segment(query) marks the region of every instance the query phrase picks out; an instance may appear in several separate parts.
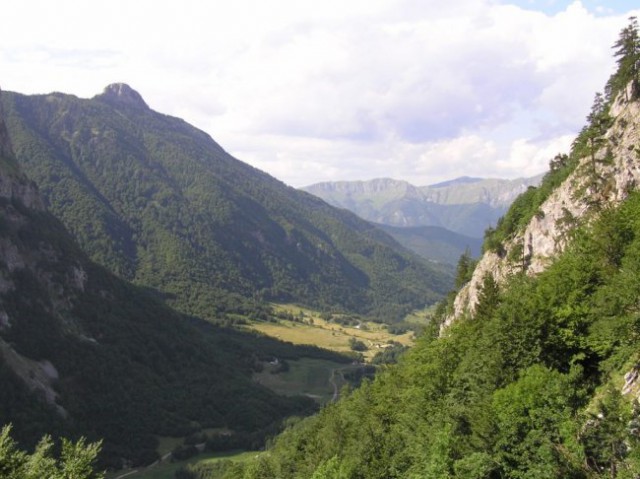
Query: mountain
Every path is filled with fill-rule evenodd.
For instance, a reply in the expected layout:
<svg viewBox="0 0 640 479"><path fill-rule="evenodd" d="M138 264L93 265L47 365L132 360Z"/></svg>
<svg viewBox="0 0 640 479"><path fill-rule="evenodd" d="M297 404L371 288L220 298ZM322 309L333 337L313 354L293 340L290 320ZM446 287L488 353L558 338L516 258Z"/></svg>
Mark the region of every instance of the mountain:
<svg viewBox="0 0 640 479"><path fill-rule="evenodd" d="M570 155L557 155L540 185L521 194L486 238L483 257L476 266L469 262L458 278L472 280L438 307L429 328L415 346L373 380L315 415L287 429L272 444L267 453L235 468L233 477L326 478L539 478L595 479L640 477L640 336L640 188L640 73L640 35L637 20L633 17L614 47L619 67L606 85L605 94L597 94L586 125L574 141Z"/></svg>
<svg viewBox="0 0 640 479"><path fill-rule="evenodd" d="M480 257L483 240L462 235L440 227L432 226L398 227L383 225L378 226L399 242L401 245L427 259L449 265L456 265L461 255L468 251L472 257Z"/></svg>
<svg viewBox="0 0 640 479"><path fill-rule="evenodd" d="M301 397L281 397L251 380L252 372L261 362L279 358L308 357L350 361L346 358L308 346L304 348L221 327L172 311L149 290L129 284L90 260L59 221L48 212L35 184L22 173L13 153L0 107L0 384L0 424L12 423L19 442L32 448L44 433L103 440L102 465L118 467L152 462L156 457L157 436L183 436L202 428L229 428L249 446L259 443L286 416L307 414L316 408L312 400Z"/></svg>
<svg viewBox="0 0 640 479"><path fill-rule="evenodd" d="M485 230L496 222L506 211L513 200L530 186L536 186L541 181L541 176L530 178L523 178L514 180L470 178L464 177L428 186L414 186L407 182L387 178L365 181L320 183L303 188L303 190L320 197L332 205L350 210L367 220L391 226L439 226L460 234L476 238L482 238Z"/></svg>
<svg viewBox="0 0 640 479"><path fill-rule="evenodd" d="M29 96L5 92L3 99L8 128L19 163L29 177L37 183L50 211L64 223L90 257L121 277L161 292L164 299L184 312L217 321L230 312L247 312L262 301L295 302L328 310L348 310L390 322L402 318L408 311L435 302L450 286L452 277L406 250L378 228L347 211L335 209L312 195L290 188L270 176L231 157L206 134L179 119L152 111L139 94L125 84L114 84L90 100L59 93Z"/></svg>

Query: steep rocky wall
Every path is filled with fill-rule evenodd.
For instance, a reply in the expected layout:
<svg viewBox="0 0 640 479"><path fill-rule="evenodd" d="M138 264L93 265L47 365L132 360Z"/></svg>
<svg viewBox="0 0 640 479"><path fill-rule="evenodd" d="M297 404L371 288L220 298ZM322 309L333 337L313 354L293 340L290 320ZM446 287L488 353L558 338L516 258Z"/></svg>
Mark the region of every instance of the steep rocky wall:
<svg viewBox="0 0 640 479"><path fill-rule="evenodd" d="M522 270L522 261L509 261L509 252L516 248L523 248L525 254L529 256L526 266L526 274L534 275L544 270L566 246L567 233L576 226L589 220L598 210L592 206L597 204L599 208L617 204L626 198L629 192L640 184L640 101L627 102L624 97L634 97L628 90L617 97L609 112L615 121L604 137L605 142L595 155L595 164L590 157L584 157L574 172L550 196L542 205L539 212L530 222L527 227L504 244L506 254L499 256L492 252L485 253L478 263L471 279L459 292L455 299L453 313L445 320L444 328L466 313L473 313L478 300L479 291L485 274L490 273L499 284L507 282L510 276ZM612 161L606 161L607 156L613 157Z"/></svg>

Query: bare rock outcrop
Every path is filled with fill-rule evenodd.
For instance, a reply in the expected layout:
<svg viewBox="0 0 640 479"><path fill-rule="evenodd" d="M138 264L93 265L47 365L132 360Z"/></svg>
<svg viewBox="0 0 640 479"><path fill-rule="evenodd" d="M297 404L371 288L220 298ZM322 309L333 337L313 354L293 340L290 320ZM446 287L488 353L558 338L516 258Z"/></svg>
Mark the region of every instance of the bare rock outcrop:
<svg viewBox="0 0 640 479"><path fill-rule="evenodd" d="M455 299L453 312L446 320L442 328L447 327L458 318L465 314L474 312L484 275L489 272L499 284L505 283L510 276L525 269L526 274L534 275L544 271L565 248L570 231L579 225L589 221L599 211L608 206L613 206L624 200L640 183L640 101L625 101L635 95L623 92L615 100L610 110L614 122L604 136L605 142L597 152L582 159L575 170L545 201L525 229L506 241L504 245L504 254L498 255L492 252L485 253L478 263L471 279L459 292ZM519 258L525 254L527 259L526 264L519 259L509 259L515 257ZM509 254L515 250L524 252L518 255Z"/></svg>

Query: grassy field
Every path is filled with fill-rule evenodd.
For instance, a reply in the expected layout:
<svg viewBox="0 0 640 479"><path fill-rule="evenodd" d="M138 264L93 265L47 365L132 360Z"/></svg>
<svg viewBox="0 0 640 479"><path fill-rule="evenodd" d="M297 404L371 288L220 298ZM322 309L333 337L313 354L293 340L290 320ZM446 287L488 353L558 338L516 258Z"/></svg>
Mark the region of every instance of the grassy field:
<svg viewBox="0 0 640 479"><path fill-rule="evenodd" d="M276 323L266 322L255 322L247 327L273 337L296 344L309 344L340 352L350 352L349 339L354 338L363 342L369 349L363 353L366 360L370 360L377 352L382 350L390 340L409 346L413 345L414 335L410 332L400 335L391 334L384 325L371 322L361 322L359 327L341 325L334 322L328 322L321 318L319 313L289 305L275 305L273 309L297 315L302 311L304 315L303 323L285 320L280 320Z"/></svg>
<svg viewBox="0 0 640 479"><path fill-rule="evenodd" d="M340 389L345 383L340 371L361 367L325 360L304 358L296 361L288 361L289 367L288 371L275 374L270 373L276 366L267 364L264 371L254 374L254 379L279 394L286 395L306 395L315 399L323 404L333 399L336 389Z"/></svg>
<svg viewBox="0 0 640 479"><path fill-rule="evenodd" d="M177 447L184 443L184 437L179 437L157 436L158 440L158 445L157 452L160 457L163 457ZM201 432L209 436L216 434L224 433L228 433L232 432L228 429L220 428L210 428L204 429Z"/></svg>
<svg viewBox="0 0 640 479"><path fill-rule="evenodd" d="M245 462L251 460L257 456L261 452L251 451L234 451L226 453L203 453L188 460L176 462L165 462L136 471L120 472L107 475L107 479L173 479L175 473L179 468L189 464L217 462L223 460L230 460L240 462Z"/></svg>

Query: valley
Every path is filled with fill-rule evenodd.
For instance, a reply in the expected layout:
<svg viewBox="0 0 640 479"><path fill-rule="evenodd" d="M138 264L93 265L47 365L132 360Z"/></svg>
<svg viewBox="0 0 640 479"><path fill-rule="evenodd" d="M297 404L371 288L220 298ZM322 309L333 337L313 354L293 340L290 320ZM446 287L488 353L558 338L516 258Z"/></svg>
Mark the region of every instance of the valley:
<svg viewBox="0 0 640 479"><path fill-rule="evenodd" d="M254 330L278 339L300 345L313 345L341 353L347 354L356 352L351 348L350 341L361 341L367 347L359 352L364 361L370 362L376 353L388 347L393 342L406 346L412 346L416 335L412 330L399 334L392 334L388 325L349 317L349 315L335 315L335 319L329 315L307 309L294 306L278 305L274 308L276 312L276 320L265 322L252 322L246 329ZM291 315L299 315L297 320L280 319L277 312L285 312ZM419 328L419 323L413 323L414 327Z"/></svg>
<svg viewBox="0 0 640 479"><path fill-rule="evenodd" d="M214 450L261 448L289 416L306 416L337 399L344 384L356 385L373 370L353 363L385 348L388 336L407 344L409 337L391 335L372 319L383 320L399 329L405 314L430 305L443 295L451 281L451 272L420 260L380 230L349 213L339 211L305 193L298 192L232 158L203 133L177 119L152 112L138 94L125 85L115 85L91 101L60 94L31 97L3 92L0 98L0 249L5 259L0 264L0 376L8 387L0 391L0 423L10 423L20 443L33 447L45 433L83 435L102 442L100 465L109 469L138 468L167 454L162 447L168 437L178 442L203 431L226 429L230 435L214 435ZM303 307L272 307L267 299L287 297ZM304 307L307 326L292 320ZM338 315L318 312L331 309L346 311Z"/></svg>
<svg viewBox="0 0 640 479"><path fill-rule="evenodd" d="M0 461L0 478L104 479L150 479L550 479L636 479L640 478L640 36L637 18L632 16L613 47L617 68L599 93L569 152L554 155L544 176L504 180L465 177L426 186L385 178L363 182L326 182L299 191L231 156L206 133L177 118L154 111L136 90L120 82L89 99L62 93L38 95L4 92L0 95Z"/></svg>

